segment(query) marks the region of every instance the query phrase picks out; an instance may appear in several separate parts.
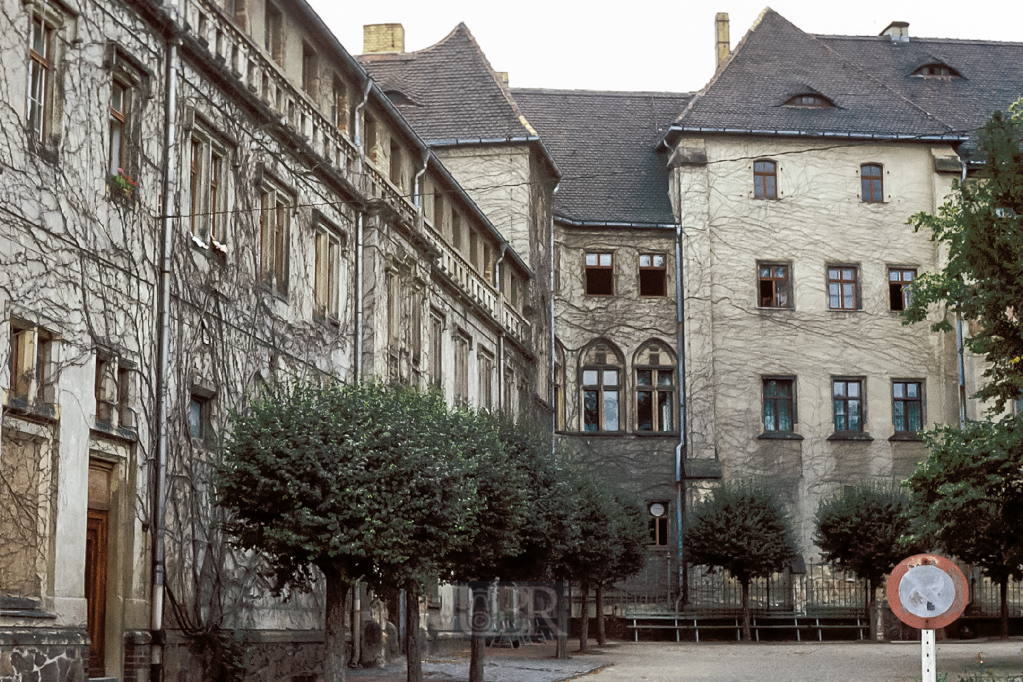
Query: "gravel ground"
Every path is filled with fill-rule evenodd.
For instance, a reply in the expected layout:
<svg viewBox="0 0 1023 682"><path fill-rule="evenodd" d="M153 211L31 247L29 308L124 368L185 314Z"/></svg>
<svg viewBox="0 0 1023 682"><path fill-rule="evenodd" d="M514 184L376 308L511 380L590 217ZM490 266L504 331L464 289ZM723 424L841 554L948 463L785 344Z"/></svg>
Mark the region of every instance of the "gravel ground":
<svg viewBox="0 0 1023 682"><path fill-rule="evenodd" d="M587 682L728 682L732 681L823 682L911 682L922 677L919 643L798 643L752 644L708 643L701 644L647 643L620 643L615 649L606 652L612 663L610 667L586 678ZM946 673L948 682L957 682L959 677L980 672L1000 677L1023 674L1023 641L1010 640L1006 642L974 640L939 642L937 653L939 675ZM978 653L985 663L978 664Z"/></svg>
<svg viewBox="0 0 1023 682"><path fill-rule="evenodd" d="M580 655L576 654L568 660L554 659L555 651L553 644L545 645L525 645L516 649L495 647L488 649L485 664L485 682L559 682L587 674L607 666L611 662L607 653L596 650L591 654ZM430 659L423 662L424 680L432 682L465 682L468 678L468 651L443 658ZM366 670L349 670L348 677L356 682L400 682L406 679L405 661L401 658L384 669ZM570 652L573 647L570 642Z"/></svg>

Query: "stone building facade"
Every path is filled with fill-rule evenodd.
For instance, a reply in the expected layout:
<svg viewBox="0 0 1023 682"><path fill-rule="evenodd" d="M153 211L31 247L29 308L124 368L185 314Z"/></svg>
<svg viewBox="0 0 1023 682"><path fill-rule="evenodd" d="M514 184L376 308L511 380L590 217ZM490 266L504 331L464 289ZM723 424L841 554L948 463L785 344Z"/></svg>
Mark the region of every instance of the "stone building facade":
<svg viewBox="0 0 1023 682"><path fill-rule="evenodd" d="M820 501L854 484L905 479L927 455L919 432L938 424L957 424L960 416L959 356L955 334L934 334L925 323L905 327L900 317L916 275L942 267L942 252L926 233L916 233L907 221L915 212L935 212L947 196L970 154L970 137L996 109L1004 109L1023 93L1023 70L1018 68L1019 44L910 38L905 22L895 22L877 37L809 35L773 11L766 10L702 91L696 94L664 138L670 154L672 206L683 227L686 380L689 403L689 463L720 462L725 477L759 476L775 485L792 510L801 552L812 558L813 517ZM980 364L966 352L966 394L976 389ZM971 400L965 406L965 418L983 417L983 406Z"/></svg>
<svg viewBox="0 0 1023 682"><path fill-rule="evenodd" d="M7 134L1 149L0 385L4 386L0 457L0 677L20 679L148 678L152 661L173 677L233 666L285 675L316 675L322 643L322 593L273 597L251 558L234 552L217 530L220 518L209 488L209 465L230 418L267 381L317 376L390 378L442 387L450 400L495 410L528 411L543 407L550 317L529 319L538 284L528 251L521 255L304 1L250 0L110 3L7 2L0 30L5 71L0 96ZM471 235L480 259L494 253L489 271L462 250L459 234ZM367 607L353 622L373 617Z"/></svg>

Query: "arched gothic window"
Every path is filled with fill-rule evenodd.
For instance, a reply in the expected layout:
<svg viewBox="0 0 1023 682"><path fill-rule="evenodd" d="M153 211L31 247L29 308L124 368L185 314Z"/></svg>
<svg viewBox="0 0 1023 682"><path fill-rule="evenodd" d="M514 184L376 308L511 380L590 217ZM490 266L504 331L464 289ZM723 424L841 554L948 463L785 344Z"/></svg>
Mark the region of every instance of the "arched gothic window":
<svg viewBox="0 0 1023 682"><path fill-rule="evenodd" d="M675 428L675 377L676 373L675 356L667 344L655 340L645 343L636 354L634 364L636 375L636 431L670 432Z"/></svg>
<svg viewBox="0 0 1023 682"><path fill-rule="evenodd" d="M583 430L587 432L617 432L622 430L623 412L620 398L623 378L622 374L623 364L621 357L609 343L599 340L587 348L582 355L580 370L581 374Z"/></svg>

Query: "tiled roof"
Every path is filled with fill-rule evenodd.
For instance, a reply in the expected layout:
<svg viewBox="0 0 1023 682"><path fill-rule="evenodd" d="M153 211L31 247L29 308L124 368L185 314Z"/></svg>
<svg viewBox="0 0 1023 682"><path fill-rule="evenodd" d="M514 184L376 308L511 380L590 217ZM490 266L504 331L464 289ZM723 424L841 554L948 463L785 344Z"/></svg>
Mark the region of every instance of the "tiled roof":
<svg viewBox="0 0 1023 682"><path fill-rule="evenodd" d="M434 45L419 51L403 53L367 54L357 57L364 68L389 96L420 136L429 143L456 139L471 140L485 140L526 138L532 134L520 118L519 111L465 24L461 22L450 34Z"/></svg>
<svg viewBox="0 0 1023 682"><path fill-rule="evenodd" d="M1004 108L1023 93L1023 44L912 38L907 42L895 42L889 37L815 36L802 31L774 11L767 8L705 88L695 98L676 123L689 128L777 131L788 133L894 136L961 136L980 126L993 110ZM833 100L837 107L814 109L781 106L793 95L815 91ZM911 76L918 67L939 61L959 71L964 78L924 78Z"/></svg>
<svg viewBox="0 0 1023 682"><path fill-rule="evenodd" d="M672 224L674 219L669 201L667 158L655 150L672 122L688 101L690 94L669 93L526 89L516 88L510 90L521 110L549 149L563 176L555 201L555 212L560 216L580 221Z"/></svg>

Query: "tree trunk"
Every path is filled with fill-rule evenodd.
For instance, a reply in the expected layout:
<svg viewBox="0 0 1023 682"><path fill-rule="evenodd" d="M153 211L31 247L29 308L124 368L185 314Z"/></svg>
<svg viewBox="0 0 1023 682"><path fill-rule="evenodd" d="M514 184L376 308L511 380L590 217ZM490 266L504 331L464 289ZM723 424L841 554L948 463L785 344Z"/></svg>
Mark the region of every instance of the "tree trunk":
<svg viewBox="0 0 1023 682"><path fill-rule="evenodd" d="M878 616L877 611L876 587L873 581L869 577L866 581L868 594L868 602L867 607L869 622L869 638L872 642L877 640L877 620Z"/></svg>
<svg viewBox="0 0 1023 682"><path fill-rule="evenodd" d="M488 599L482 599L472 591L470 591L472 605L470 618L471 636L469 682L483 682L484 678L485 646L485 633L489 618L488 607Z"/></svg>
<svg viewBox="0 0 1023 682"><path fill-rule="evenodd" d="M325 658L324 662L325 682L344 682L346 674L345 627L345 622L347 615L345 607L346 597L349 585L339 573L325 571L326 587L325 631Z"/></svg>
<svg viewBox="0 0 1023 682"><path fill-rule="evenodd" d="M1001 639L1006 640L1009 636L1009 627L1007 597L1008 575L1000 583L1000 608L1001 630Z"/></svg>
<svg viewBox="0 0 1023 682"><path fill-rule="evenodd" d="M580 585L581 599L581 609L580 642L579 653L586 653L588 650L588 602L589 586L584 583Z"/></svg>
<svg viewBox="0 0 1023 682"><path fill-rule="evenodd" d="M752 642L751 627L751 617L749 600L750 588L750 579L741 580L741 595L742 617L742 640L745 642Z"/></svg>
<svg viewBox="0 0 1023 682"><path fill-rule="evenodd" d="M596 621L597 632L596 633L597 643L600 648L606 645L606 637L604 613L604 585L601 583L596 586L595 595Z"/></svg>
<svg viewBox="0 0 1023 682"><path fill-rule="evenodd" d="M423 682L421 654L419 645L420 613L418 587L414 584L406 587L406 636L407 682Z"/></svg>

